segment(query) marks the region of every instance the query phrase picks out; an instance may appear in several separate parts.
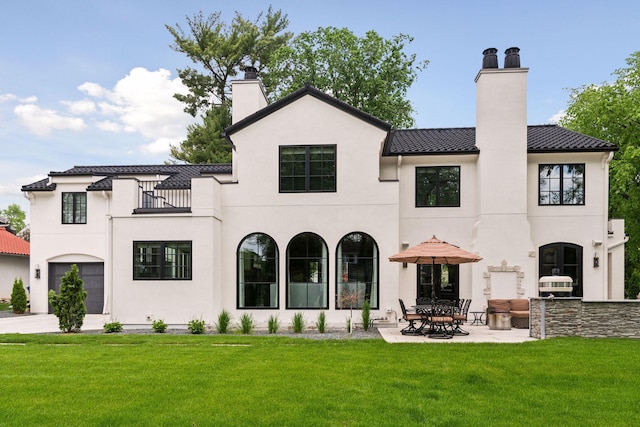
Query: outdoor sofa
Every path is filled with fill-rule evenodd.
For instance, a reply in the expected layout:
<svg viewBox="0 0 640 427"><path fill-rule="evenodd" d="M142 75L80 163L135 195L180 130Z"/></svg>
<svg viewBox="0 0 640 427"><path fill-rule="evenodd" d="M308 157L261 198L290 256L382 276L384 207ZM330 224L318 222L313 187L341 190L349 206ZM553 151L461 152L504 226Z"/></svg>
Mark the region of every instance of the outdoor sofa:
<svg viewBox="0 0 640 427"><path fill-rule="evenodd" d="M515 328L525 329L529 329L529 300L525 298L520 298L518 299L489 299L487 305L487 319L489 318L489 314L494 313L509 313L511 316L511 326Z"/></svg>

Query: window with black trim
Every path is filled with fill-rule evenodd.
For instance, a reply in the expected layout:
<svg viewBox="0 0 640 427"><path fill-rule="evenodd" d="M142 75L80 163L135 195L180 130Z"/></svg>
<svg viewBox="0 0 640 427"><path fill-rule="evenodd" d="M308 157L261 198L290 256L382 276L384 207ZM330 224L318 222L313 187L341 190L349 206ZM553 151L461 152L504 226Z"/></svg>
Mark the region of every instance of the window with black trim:
<svg viewBox="0 0 640 427"><path fill-rule="evenodd" d="M585 205L585 190L584 186L585 164L539 164L539 205Z"/></svg>
<svg viewBox="0 0 640 427"><path fill-rule="evenodd" d="M302 192L336 192L336 145L314 145L312 146L280 146L280 153L279 187L281 193Z"/></svg>
<svg viewBox="0 0 640 427"><path fill-rule="evenodd" d="M287 248L287 308L311 308L328 309L328 252L326 244L321 237L314 233L304 232L292 238Z"/></svg>
<svg viewBox="0 0 640 427"><path fill-rule="evenodd" d="M374 239L366 233L354 232L343 237L338 245L336 253L336 270L337 274L336 287L336 309L362 308L367 299L372 309L378 309L378 248Z"/></svg>
<svg viewBox="0 0 640 427"><path fill-rule="evenodd" d="M244 238L240 244L237 255L238 269L238 308L279 308L278 278L278 248L274 239L263 233L253 233Z"/></svg>
<svg viewBox="0 0 640 427"><path fill-rule="evenodd" d="M139 241L133 243L134 259L134 271L133 276L134 280L191 280L192 276L192 241Z"/></svg>
<svg viewBox="0 0 640 427"><path fill-rule="evenodd" d="M62 224L86 224L87 220L87 197L86 192L62 192Z"/></svg>
<svg viewBox="0 0 640 427"><path fill-rule="evenodd" d="M416 167L416 207L460 207L460 166L434 166L432 167Z"/></svg>

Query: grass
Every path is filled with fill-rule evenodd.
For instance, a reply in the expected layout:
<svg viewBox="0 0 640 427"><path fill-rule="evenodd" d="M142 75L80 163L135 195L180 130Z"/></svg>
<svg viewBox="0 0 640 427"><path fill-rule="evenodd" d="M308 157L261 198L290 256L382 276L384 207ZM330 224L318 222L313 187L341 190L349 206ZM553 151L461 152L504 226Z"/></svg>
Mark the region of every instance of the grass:
<svg viewBox="0 0 640 427"><path fill-rule="evenodd" d="M11 304L9 303L0 303L0 311L6 310L10 310Z"/></svg>
<svg viewBox="0 0 640 427"><path fill-rule="evenodd" d="M639 425L640 340L564 338L514 344L435 343L431 344L388 344L381 340L313 340L301 338L262 336L58 334L54 335L0 335L0 395L12 397L2 400L1 425L117 425L334 426L514 426L562 426Z"/></svg>

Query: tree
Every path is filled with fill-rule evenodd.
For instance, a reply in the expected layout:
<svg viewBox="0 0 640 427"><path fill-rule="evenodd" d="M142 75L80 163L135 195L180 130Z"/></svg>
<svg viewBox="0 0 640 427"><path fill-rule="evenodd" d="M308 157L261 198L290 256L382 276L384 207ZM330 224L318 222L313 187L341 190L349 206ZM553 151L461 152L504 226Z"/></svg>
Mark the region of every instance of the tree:
<svg viewBox="0 0 640 427"><path fill-rule="evenodd" d="M20 232L21 230L25 228L25 223L26 215L24 211L20 207L18 204L11 204L5 209L0 211L0 215L5 216L9 223L12 230L16 233Z"/></svg>
<svg viewBox="0 0 640 427"><path fill-rule="evenodd" d="M54 314L59 318L59 329L64 332L76 332L81 329L86 312L85 300L88 293L84 290L83 281L80 277L77 265L73 264L70 271L66 272L61 280L60 293L56 294L53 290L49 290L49 301L54 310Z"/></svg>
<svg viewBox="0 0 640 427"><path fill-rule="evenodd" d="M305 32L295 37L290 45L280 47L274 54L272 61L269 65L270 73L262 78L273 97L280 98L298 89L307 83L398 128L412 127L415 123L412 115L414 111L410 101L406 98L407 90L417 78L417 72L425 69L428 64L427 60L417 62L416 55L404 53L405 46L414 40L411 36L400 34L386 40L374 31L368 31L363 38L359 38L346 28L327 27L311 32Z"/></svg>
<svg viewBox="0 0 640 427"><path fill-rule="evenodd" d="M165 26L175 39L171 49L184 54L196 64L197 68L188 67L177 71L184 85L189 89L189 94L174 94L175 98L186 104L184 111L195 117L201 115L204 123L189 126L187 139L177 147L171 147L171 155L174 159L192 163L217 162L231 162L231 148L221 135L221 131L231 123L230 106L231 99L230 80L247 67L254 67L263 77L268 75L267 65L273 52L279 47L286 44L293 35L285 30L288 25L288 19L280 10L274 11L270 6L266 14L260 13L255 21L246 20L238 12L229 26L222 21L220 12L213 13L206 17L201 13L186 18L189 29L185 31L179 26Z"/></svg>
<svg viewBox="0 0 640 427"><path fill-rule="evenodd" d="M625 252L625 289L628 298L635 298L640 290L640 51L632 54L626 61L628 66L614 71L615 81L596 85L592 84L572 90L566 114L559 124L565 127L616 144L619 148L610 164L609 216L625 218L626 233L629 237Z"/></svg>
<svg viewBox="0 0 640 427"><path fill-rule="evenodd" d="M11 297L11 303L13 312L16 313L21 314L25 312L27 308L27 297L23 282L21 278L17 278L14 280L13 287Z"/></svg>

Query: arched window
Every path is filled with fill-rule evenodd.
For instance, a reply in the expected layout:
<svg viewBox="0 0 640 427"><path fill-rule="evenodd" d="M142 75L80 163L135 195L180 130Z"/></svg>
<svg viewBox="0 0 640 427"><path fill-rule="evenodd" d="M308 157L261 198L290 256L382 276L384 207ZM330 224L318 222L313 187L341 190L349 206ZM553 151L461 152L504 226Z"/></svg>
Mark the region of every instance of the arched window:
<svg viewBox="0 0 640 427"><path fill-rule="evenodd" d="M336 255L337 271L336 290L336 308L362 308L365 300L369 300L372 309L378 309L378 249L375 240L366 233L354 232L343 237L338 246Z"/></svg>
<svg viewBox="0 0 640 427"><path fill-rule="evenodd" d="M321 237L313 233L307 232L295 236L290 242L287 249L287 308L328 308L328 269L327 246Z"/></svg>
<svg viewBox="0 0 640 427"><path fill-rule="evenodd" d="M573 288L572 297L583 297L583 283L582 278L583 260L582 262L583 249L581 246L569 243L558 242L541 246L539 250L539 277L552 275L555 268L559 269L558 274L561 275L570 276L573 280Z"/></svg>
<svg viewBox="0 0 640 427"><path fill-rule="evenodd" d="M261 233L253 233L243 239L239 246L237 255L238 269L238 308L278 308L278 249L275 241L268 235Z"/></svg>

